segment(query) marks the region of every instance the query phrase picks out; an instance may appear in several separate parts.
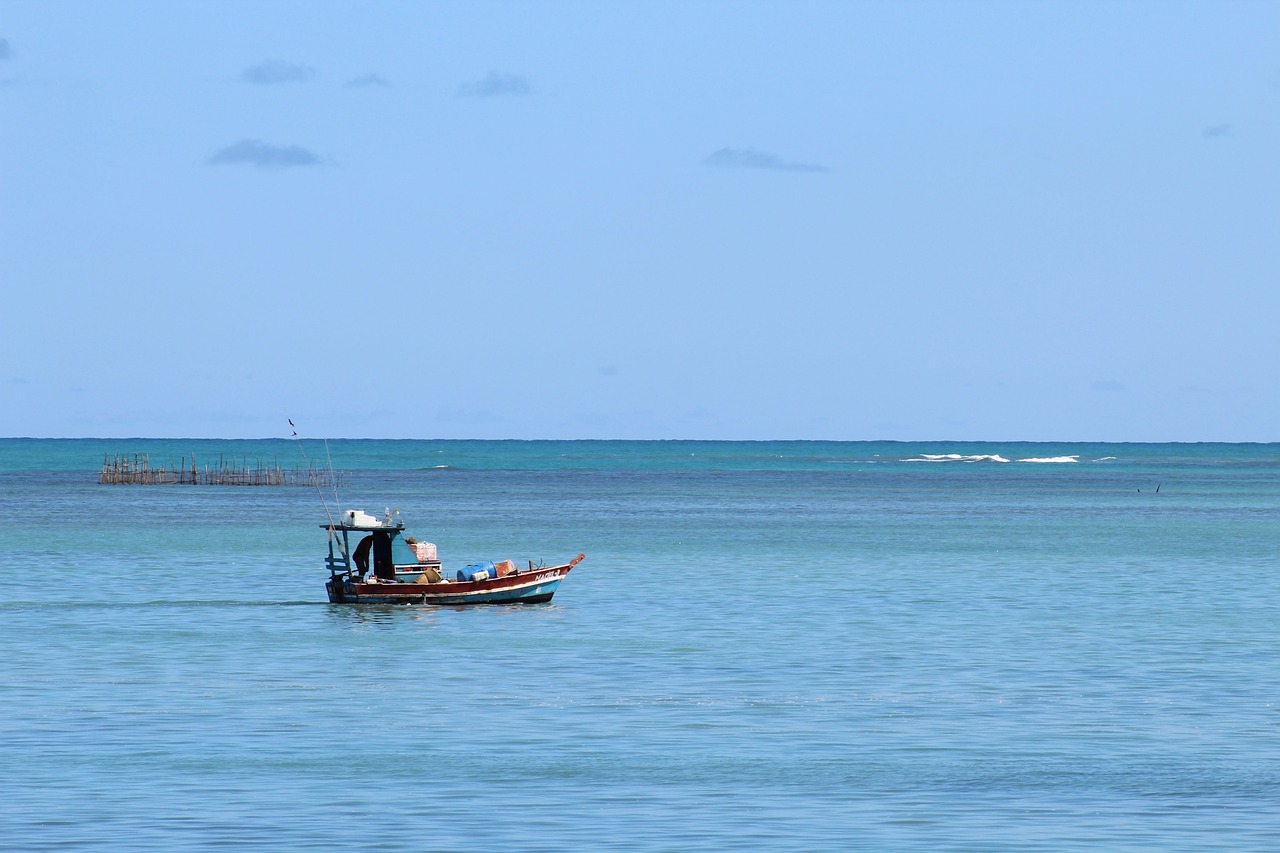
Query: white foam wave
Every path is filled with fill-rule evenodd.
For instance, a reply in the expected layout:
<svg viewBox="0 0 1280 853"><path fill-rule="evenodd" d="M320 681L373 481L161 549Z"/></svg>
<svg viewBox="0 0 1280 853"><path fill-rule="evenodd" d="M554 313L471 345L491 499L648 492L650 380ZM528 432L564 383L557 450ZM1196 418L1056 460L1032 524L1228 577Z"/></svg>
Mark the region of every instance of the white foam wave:
<svg viewBox="0 0 1280 853"><path fill-rule="evenodd" d="M902 460L906 462L936 462L940 463L953 462L964 462L968 463L983 462L1006 463L1010 460L996 454L986 455L938 454L922 454L918 457Z"/></svg>
<svg viewBox="0 0 1280 853"><path fill-rule="evenodd" d="M1079 455L1073 455L1071 456L1047 457L1018 459L1018 462L1028 463L1051 464L1074 463L1079 461Z"/></svg>

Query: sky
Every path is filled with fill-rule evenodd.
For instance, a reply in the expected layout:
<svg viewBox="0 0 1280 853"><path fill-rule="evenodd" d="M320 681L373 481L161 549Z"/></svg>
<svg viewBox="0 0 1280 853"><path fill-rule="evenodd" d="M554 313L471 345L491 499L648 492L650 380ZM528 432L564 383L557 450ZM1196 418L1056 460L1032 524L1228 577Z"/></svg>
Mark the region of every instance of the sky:
<svg viewBox="0 0 1280 853"><path fill-rule="evenodd" d="M304 437L1148 441L1280 441L1280 2L912 2L259 2L0 1L0 437L290 437L290 417Z"/></svg>

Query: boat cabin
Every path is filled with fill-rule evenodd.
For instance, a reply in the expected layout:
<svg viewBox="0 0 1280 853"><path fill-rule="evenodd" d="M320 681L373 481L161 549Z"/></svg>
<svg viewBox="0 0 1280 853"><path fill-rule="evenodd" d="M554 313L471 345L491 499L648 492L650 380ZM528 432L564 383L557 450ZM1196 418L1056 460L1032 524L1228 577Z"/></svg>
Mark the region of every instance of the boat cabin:
<svg viewBox="0 0 1280 853"><path fill-rule="evenodd" d="M350 510L341 514L335 524L320 525L329 532L327 565L332 575L363 582L369 574L381 582L405 581L430 584L440 580L440 564L433 544L418 542L404 535L404 524L398 513L388 510L382 519L359 510Z"/></svg>

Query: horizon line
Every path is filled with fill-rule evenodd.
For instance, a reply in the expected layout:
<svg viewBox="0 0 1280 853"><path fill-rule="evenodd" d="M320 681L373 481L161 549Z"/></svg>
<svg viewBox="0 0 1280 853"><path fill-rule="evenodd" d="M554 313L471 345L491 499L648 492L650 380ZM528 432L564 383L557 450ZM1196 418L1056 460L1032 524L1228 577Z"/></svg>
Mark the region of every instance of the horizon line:
<svg viewBox="0 0 1280 853"><path fill-rule="evenodd" d="M965 444L1252 444L1263 445L1280 444L1280 439L1268 440L1178 439L1007 439L971 438L903 439L880 438L874 439L786 438L519 438L515 437L497 438L462 437L402 438L337 436L296 437L287 436L233 437L205 436L0 436L0 441L278 441L410 441L428 442L451 441L552 443L559 442L589 442L612 443L634 442L737 443L786 443Z"/></svg>

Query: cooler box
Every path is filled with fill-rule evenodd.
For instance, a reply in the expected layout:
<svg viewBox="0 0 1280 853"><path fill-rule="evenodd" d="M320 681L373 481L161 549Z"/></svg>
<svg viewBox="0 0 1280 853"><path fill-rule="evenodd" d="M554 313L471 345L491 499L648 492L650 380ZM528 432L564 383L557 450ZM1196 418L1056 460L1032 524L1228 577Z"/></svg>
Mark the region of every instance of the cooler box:
<svg viewBox="0 0 1280 853"><path fill-rule="evenodd" d="M345 513L343 521L344 526L365 529L372 529L382 526L377 518L361 510L350 510Z"/></svg>

